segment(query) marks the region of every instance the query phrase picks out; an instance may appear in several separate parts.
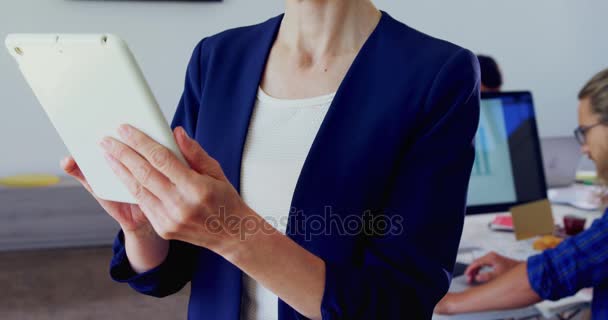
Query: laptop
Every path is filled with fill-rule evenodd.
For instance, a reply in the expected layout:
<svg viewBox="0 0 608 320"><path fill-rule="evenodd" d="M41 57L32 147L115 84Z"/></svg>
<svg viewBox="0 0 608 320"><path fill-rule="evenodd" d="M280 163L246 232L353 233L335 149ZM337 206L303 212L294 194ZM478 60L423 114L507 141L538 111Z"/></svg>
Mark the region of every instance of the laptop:
<svg viewBox="0 0 608 320"><path fill-rule="evenodd" d="M577 141L572 137L552 137L541 139L541 145L545 174L548 188L567 187L574 183L576 178L576 173L581 157L580 147Z"/></svg>

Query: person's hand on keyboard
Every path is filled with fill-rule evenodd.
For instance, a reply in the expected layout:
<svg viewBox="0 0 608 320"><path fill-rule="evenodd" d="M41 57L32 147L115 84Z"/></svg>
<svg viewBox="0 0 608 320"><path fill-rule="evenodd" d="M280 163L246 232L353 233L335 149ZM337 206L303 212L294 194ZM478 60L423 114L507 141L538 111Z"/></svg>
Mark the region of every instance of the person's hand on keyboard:
<svg viewBox="0 0 608 320"><path fill-rule="evenodd" d="M508 258L500 255L495 252L491 252L472 262L465 271L465 275L468 283L484 283L492 280L508 271L520 263L522 262L520 261Z"/></svg>

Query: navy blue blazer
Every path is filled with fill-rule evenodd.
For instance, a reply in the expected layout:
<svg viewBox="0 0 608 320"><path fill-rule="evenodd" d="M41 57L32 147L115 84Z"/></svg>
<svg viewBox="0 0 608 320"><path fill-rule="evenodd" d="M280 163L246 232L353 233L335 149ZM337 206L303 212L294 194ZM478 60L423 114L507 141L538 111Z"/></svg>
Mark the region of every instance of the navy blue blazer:
<svg viewBox="0 0 608 320"><path fill-rule="evenodd" d="M478 62L471 52L450 43L427 36L397 21L383 11L381 20L353 62L338 90L306 158L293 195L287 236L326 262L326 277L321 309L323 319L430 319L435 305L448 289L463 225L467 189L474 156L473 138L478 124L480 79ZM283 17L279 15L261 24L229 30L202 40L196 47L188 67L184 91L171 126L183 126L211 156L218 160L231 183L239 190L242 152L256 95L268 56ZM122 230L115 239L110 271L113 280L127 283L137 291L147 295L162 297L175 293L190 281L191 295L188 309L189 319L240 319L241 270L208 249L177 241L171 241L168 257L158 267L138 275L130 267L125 252ZM328 207L334 217L377 216L386 232L374 233L333 228L319 233L319 222L328 219ZM281 320L305 318L279 299L278 315Z"/></svg>

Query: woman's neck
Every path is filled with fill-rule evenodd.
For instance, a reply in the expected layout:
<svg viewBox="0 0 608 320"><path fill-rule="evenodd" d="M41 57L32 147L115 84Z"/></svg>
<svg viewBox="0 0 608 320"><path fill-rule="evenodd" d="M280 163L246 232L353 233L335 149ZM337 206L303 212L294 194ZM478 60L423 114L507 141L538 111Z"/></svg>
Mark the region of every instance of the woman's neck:
<svg viewBox="0 0 608 320"><path fill-rule="evenodd" d="M287 0L285 14L277 38L277 42L286 47L291 51L308 56L313 60L328 56L337 56L351 54L358 51L375 28L380 18L381 14L369 0Z"/></svg>

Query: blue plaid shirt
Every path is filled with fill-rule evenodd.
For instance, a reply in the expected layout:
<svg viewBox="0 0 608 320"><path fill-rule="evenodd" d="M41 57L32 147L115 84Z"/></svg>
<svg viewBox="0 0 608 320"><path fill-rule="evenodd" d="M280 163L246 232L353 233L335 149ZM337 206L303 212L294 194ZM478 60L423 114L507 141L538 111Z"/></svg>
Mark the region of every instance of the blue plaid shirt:
<svg viewBox="0 0 608 320"><path fill-rule="evenodd" d="M608 319L608 213L605 212L602 218L596 220L588 230L574 237L569 238L554 249L547 250L540 254L530 257L527 262L527 270L531 286L542 299L555 300L576 294L580 289L594 287L594 295L592 305L592 319Z"/></svg>

